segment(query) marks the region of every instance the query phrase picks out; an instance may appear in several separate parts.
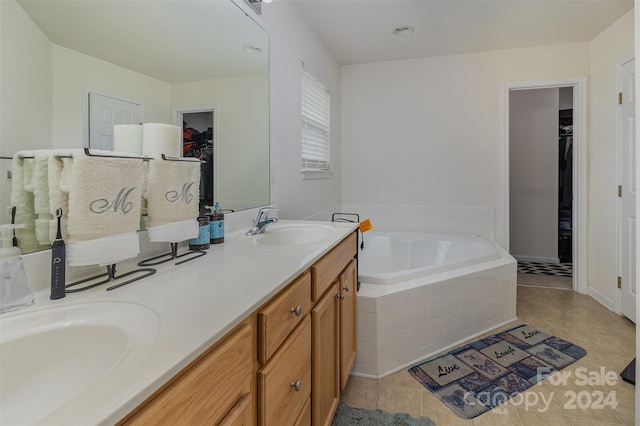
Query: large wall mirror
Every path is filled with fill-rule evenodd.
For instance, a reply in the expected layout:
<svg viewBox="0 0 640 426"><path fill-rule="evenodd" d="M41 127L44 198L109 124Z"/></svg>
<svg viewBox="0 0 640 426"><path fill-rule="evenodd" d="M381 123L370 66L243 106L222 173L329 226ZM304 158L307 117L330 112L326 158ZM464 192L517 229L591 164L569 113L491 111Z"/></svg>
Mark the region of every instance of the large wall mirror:
<svg viewBox="0 0 640 426"><path fill-rule="evenodd" d="M0 4L1 106L0 122L1 197L0 223L10 223L11 158L17 151L35 149L80 148L88 145L88 94L96 94L142 104L142 121L183 125L198 131L208 131L214 145L215 169L212 173L214 196L223 209L234 211L269 204L269 93L268 34L230 0L176 0L154 1L126 0L1 0Z"/></svg>

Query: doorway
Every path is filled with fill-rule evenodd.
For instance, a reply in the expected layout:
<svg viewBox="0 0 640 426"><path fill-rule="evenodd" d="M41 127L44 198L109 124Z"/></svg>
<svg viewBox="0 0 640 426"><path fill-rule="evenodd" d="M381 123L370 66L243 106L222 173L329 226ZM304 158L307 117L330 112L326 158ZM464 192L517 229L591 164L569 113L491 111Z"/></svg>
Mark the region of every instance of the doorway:
<svg viewBox="0 0 640 426"><path fill-rule="evenodd" d="M205 107L186 107L174 109L175 124L181 126L183 130L183 136L182 157L200 158L201 162L200 203L200 213L204 214L209 211L207 207L214 207L217 193L217 186L219 181L217 174L218 170L217 139L216 106L207 106Z"/></svg>
<svg viewBox="0 0 640 426"><path fill-rule="evenodd" d="M546 259L552 263L559 262L559 245L563 227L571 226L571 239L572 289L582 293L586 292L586 177L586 94L587 86L585 77L566 79L529 82L507 83L503 85L504 141L504 174L505 178L504 197L504 232L506 249L511 253L511 236L512 230L510 213L512 204L518 200L512 200L510 189L513 177L509 174L512 167L510 156L511 149L515 149L510 140L510 95L515 92L551 89L556 92L555 111L556 128L548 130L555 133L552 137L555 144L548 160L553 163L554 170L551 177L553 181L554 192L543 196L537 192L536 185L530 187L528 197L543 197L534 204L536 209L541 208L546 203L552 205L551 210L547 204L547 212L532 212L532 220L539 220L542 215L551 219L552 225L547 230L546 243L554 255ZM559 160L560 142L558 129L560 120L558 93L560 88L571 88L573 96L571 107L572 113L572 152L572 167L568 172L572 178L567 182L570 187L570 211L559 212L560 194L558 190L560 167ZM543 171L539 170L535 180L540 182L549 178Z"/></svg>

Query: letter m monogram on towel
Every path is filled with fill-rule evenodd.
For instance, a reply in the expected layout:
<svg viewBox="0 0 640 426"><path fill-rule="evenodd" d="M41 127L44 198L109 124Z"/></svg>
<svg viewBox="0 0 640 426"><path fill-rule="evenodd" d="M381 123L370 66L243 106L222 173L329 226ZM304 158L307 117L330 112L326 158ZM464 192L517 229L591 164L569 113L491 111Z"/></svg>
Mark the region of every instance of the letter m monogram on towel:
<svg viewBox="0 0 640 426"><path fill-rule="evenodd" d="M181 201L187 204L191 202L193 198L193 194L190 193L191 188L194 184L194 182L185 182L182 187L181 192L175 191L176 190L168 191L165 195L165 197L168 201L173 203Z"/></svg>
<svg viewBox="0 0 640 426"><path fill-rule="evenodd" d="M128 200L130 193L137 188L135 187L129 188L123 187L114 199L110 200L106 198L100 198L95 200L90 204L89 208L92 213L101 214L108 212L112 209L115 214L120 210L125 214L129 213L133 207L133 203Z"/></svg>

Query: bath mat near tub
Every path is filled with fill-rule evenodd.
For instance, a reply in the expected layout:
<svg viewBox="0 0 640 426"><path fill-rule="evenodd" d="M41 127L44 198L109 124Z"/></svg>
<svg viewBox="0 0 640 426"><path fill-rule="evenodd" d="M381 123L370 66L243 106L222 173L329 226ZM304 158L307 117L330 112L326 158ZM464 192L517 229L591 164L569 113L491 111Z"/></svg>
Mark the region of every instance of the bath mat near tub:
<svg viewBox="0 0 640 426"><path fill-rule="evenodd" d="M578 346L528 325L521 325L480 339L456 348L419 364L409 369L409 373L433 393L455 413L462 418L471 419L496 407L529 388L556 371L560 370L586 355L586 350Z"/></svg>

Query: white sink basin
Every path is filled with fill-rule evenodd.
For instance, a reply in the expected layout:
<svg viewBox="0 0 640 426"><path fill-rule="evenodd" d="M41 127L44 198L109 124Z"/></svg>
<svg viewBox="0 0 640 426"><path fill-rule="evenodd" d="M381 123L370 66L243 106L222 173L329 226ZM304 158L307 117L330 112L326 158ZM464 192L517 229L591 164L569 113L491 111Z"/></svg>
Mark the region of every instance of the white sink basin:
<svg viewBox="0 0 640 426"><path fill-rule="evenodd" d="M123 364L134 348L151 345L159 329L160 320L153 311L141 305L122 302L99 302L93 303L74 304L31 310L1 318L0 353L0 424L32 424L40 421L67 403L72 403L74 398Z"/></svg>
<svg viewBox="0 0 640 426"><path fill-rule="evenodd" d="M258 234L255 238L257 243L267 245L276 246L309 244L323 240L334 234L335 230L331 226L320 224L311 223L291 224L276 224L268 226L263 234Z"/></svg>

